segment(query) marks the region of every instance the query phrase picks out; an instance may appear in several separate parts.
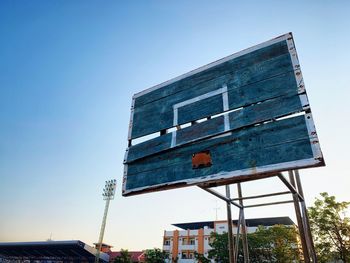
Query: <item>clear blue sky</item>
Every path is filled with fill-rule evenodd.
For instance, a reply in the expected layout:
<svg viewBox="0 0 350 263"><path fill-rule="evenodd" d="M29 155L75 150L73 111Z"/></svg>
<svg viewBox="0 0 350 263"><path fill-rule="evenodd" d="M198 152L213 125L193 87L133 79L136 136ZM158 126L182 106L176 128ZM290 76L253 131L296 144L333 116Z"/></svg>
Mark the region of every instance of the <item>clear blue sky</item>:
<svg viewBox="0 0 350 263"><path fill-rule="evenodd" d="M347 137L350 133L349 82L350 5L348 1L113 1L18 1L2 0L0 4L0 241L23 241L44 240L52 236L54 240L79 239L91 244L97 240L104 206L101 194L105 180L116 178L119 184L116 198L111 204L104 241L118 248L143 249L161 245L163 229L172 229L171 223L215 219L215 198L195 187L125 198L121 196L122 161L125 150L131 98L134 93L243 49L291 31L294 35L305 81L327 167L301 171L307 201L310 206L318 192L327 191L341 200L350 200L349 143ZM246 194L264 193L283 189L277 179L243 185ZM290 215L293 219L293 206L277 206L247 211L247 217ZM225 219L225 205L219 201L219 219Z"/></svg>

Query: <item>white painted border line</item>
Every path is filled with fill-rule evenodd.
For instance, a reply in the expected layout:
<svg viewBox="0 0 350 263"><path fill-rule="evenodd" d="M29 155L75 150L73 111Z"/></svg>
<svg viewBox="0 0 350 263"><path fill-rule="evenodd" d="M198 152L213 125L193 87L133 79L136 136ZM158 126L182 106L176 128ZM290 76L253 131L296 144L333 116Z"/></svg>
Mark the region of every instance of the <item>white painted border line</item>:
<svg viewBox="0 0 350 263"><path fill-rule="evenodd" d="M172 132L172 135L170 148L171 148L175 147L177 143L176 140L177 131L176 130Z"/></svg>
<svg viewBox="0 0 350 263"><path fill-rule="evenodd" d="M305 113L305 120L309 136L312 150L315 159L316 158L322 158L323 160L323 155L321 150L319 141L315 127L312 115L311 113L307 113L306 115Z"/></svg>
<svg viewBox="0 0 350 263"><path fill-rule="evenodd" d="M122 163L126 163L127 158L128 160L129 147L128 147L125 152L124 157L124 162Z"/></svg>
<svg viewBox="0 0 350 263"><path fill-rule="evenodd" d="M175 128L178 124L178 109L184 106L189 105L214 96L222 94L223 100L223 110L226 111L228 110L228 100L227 89L227 85L223 85L223 87L219 89L206 93L190 99L177 103L173 105L173 125ZM172 136L170 148L171 148L175 147L177 143L176 140L177 130L176 130L172 132ZM228 116L226 113L225 120L225 130L229 130L229 121Z"/></svg>
<svg viewBox="0 0 350 263"><path fill-rule="evenodd" d="M179 188L175 185L181 183L186 183L188 186L197 184L206 183L218 182L219 184L223 181L227 180L234 179L234 177L246 176L247 178L251 175L257 175L259 174L279 172L286 171L290 169L296 169L315 166L322 162L314 158L309 158L300 160L269 165L239 170L228 172L222 172L202 177L184 180L182 180L150 186L146 186L124 191L122 195L127 195L134 192L139 192L144 191L149 192L153 192L162 190L161 187L170 188L174 185L174 188ZM134 193L137 194L142 194L140 193Z"/></svg>
<svg viewBox="0 0 350 263"><path fill-rule="evenodd" d="M298 94L301 104L303 108L303 110L309 109L310 108L308 99L306 93L302 93L304 94Z"/></svg>
<svg viewBox="0 0 350 263"><path fill-rule="evenodd" d="M253 52L257 50L282 41L286 40L291 37L292 37L292 33L289 33L285 34L275 38L254 46L243 50L228 56L196 69L169 80L157 85L150 88L134 94L133 98L137 98L148 93L178 81L198 73L226 62L233 59L244 55Z"/></svg>
<svg viewBox="0 0 350 263"><path fill-rule="evenodd" d="M132 132L133 123L134 113L135 100L133 97L131 107L130 118L129 125L128 136L128 140L129 140L133 139L131 138Z"/></svg>
<svg viewBox="0 0 350 263"><path fill-rule="evenodd" d="M228 94L227 89L227 85L225 84L224 83L223 88L225 92L222 93L223 105L223 111L225 112L229 110ZM224 114L224 130L226 131L230 130L229 115L230 114L226 114L228 113Z"/></svg>
<svg viewBox="0 0 350 263"><path fill-rule="evenodd" d="M294 42L292 35L291 36L291 37L287 39L287 43L290 56L295 74L295 76L298 88L298 92L301 93L305 92L305 86L301 70L300 69L300 65L297 54Z"/></svg>
<svg viewBox="0 0 350 263"><path fill-rule="evenodd" d="M310 104L306 93L305 86L297 53L293 37L292 36L287 39L288 48L290 55L294 71L295 78L298 86L299 99L304 110L310 110ZM308 131L311 146L314 158L322 158L323 160L323 155L320 146L319 140L316 131L313 119L311 112L305 114L305 120Z"/></svg>
<svg viewBox="0 0 350 263"><path fill-rule="evenodd" d="M128 168L128 164L124 164L123 178L122 185L122 192L124 193L126 190L126 185L127 179L128 175L127 177Z"/></svg>
<svg viewBox="0 0 350 263"><path fill-rule="evenodd" d="M184 106L200 101L216 95L223 94L221 93L227 92L227 87L225 84L222 88L218 89L212 91L187 100L174 104L173 107L175 109L177 109Z"/></svg>

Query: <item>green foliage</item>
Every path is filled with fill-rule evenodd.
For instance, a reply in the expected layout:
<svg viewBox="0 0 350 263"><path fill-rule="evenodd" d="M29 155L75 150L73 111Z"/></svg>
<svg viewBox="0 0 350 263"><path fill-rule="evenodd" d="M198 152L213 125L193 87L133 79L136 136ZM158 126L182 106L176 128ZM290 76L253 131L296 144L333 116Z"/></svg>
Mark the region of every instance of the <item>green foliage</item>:
<svg viewBox="0 0 350 263"><path fill-rule="evenodd" d="M300 262L300 250L298 246L298 233L295 227L291 227L282 225L275 225L268 228L261 226L259 226L256 232L247 235L248 241L249 254L252 262L282 262L286 263L291 262ZM240 242L240 254L243 254L242 242Z"/></svg>
<svg viewBox="0 0 350 263"><path fill-rule="evenodd" d="M256 232L247 235L248 243L249 255L252 263L253 262L273 262L273 256L271 242L271 237L266 234L267 230L264 226L259 226ZM241 256L243 253L243 246L241 241L240 244L240 249L239 249Z"/></svg>
<svg viewBox="0 0 350 263"><path fill-rule="evenodd" d="M209 260L210 259L214 259L216 263L217 262L221 262L224 263L229 262L228 240L228 234L226 233L222 234L218 234L214 232L211 234L210 241L210 245L212 248L208 253Z"/></svg>
<svg viewBox="0 0 350 263"><path fill-rule="evenodd" d="M127 249L121 249L120 254L120 255L115 258L114 263L132 263L131 255L129 253Z"/></svg>
<svg viewBox="0 0 350 263"><path fill-rule="evenodd" d="M266 234L265 235L269 237L268 240L271 247L272 245L272 256L275 262L296 262L300 261L300 250L298 246L298 230L294 227L289 227L282 225L276 225L261 231Z"/></svg>
<svg viewBox="0 0 350 263"><path fill-rule="evenodd" d="M350 218L345 215L346 210L350 204L350 202L337 202L334 196L330 196L325 192L321 193L320 192L321 198L317 198L313 206L308 209L311 228L315 242L315 245L318 256L319 262L327 262L341 259L344 262L350 262Z"/></svg>
<svg viewBox="0 0 350 263"><path fill-rule="evenodd" d="M162 250L158 248L153 248L155 249L150 249L146 250L145 255L145 262L148 263L161 263L165 262L165 260L169 258L169 254L167 252L163 251Z"/></svg>
<svg viewBox="0 0 350 263"><path fill-rule="evenodd" d="M294 227L287 227L283 225L277 225L267 228L262 226L258 227L257 231L247 235L249 252L250 258L252 263L257 262L281 262L285 263L294 262L300 262L300 250L298 246L298 233ZM226 233L222 234L212 233L210 245L212 248L208 253L208 258L205 258L202 254L195 255L195 258L202 263L207 263L210 259L214 259L216 261L214 262L229 263L228 245L228 234ZM243 262L243 255L242 240L240 240L238 262Z"/></svg>
<svg viewBox="0 0 350 263"><path fill-rule="evenodd" d="M198 253L195 251L194 254L194 256L197 261L197 262L206 263L210 263L211 261L202 254Z"/></svg>

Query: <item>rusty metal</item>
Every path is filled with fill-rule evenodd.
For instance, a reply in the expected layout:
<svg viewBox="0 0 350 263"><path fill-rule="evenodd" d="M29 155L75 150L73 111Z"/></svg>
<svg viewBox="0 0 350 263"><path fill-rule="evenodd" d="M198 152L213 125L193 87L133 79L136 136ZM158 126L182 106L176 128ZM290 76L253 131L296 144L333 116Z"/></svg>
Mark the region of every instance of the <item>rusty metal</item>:
<svg viewBox="0 0 350 263"><path fill-rule="evenodd" d="M293 198L295 210L298 226L299 232L302 248L303 253L304 257L304 262L306 263L310 263L310 258L308 249L305 236L306 237L304 228L303 221L300 209L298 197L298 193L293 193ZM292 171L288 171L289 175L290 184L295 188L295 182Z"/></svg>
<svg viewBox="0 0 350 263"><path fill-rule="evenodd" d="M232 201L243 200L253 199L260 198L275 196L280 195L290 194L292 192L288 191L283 191L285 192L279 192L268 194L259 195L244 197L240 197L231 199ZM239 183L237 183L237 186L241 184Z"/></svg>
<svg viewBox="0 0 350 263"><path fill-rule="evenodd" d="M239 210L239 215L237 223L237 225L236 238L234 247L235 249L234 255L235 259L235 262L238 262L239 245L240 228L242 223L242 216L243 208L242 208L240 209Z"/></svg>
<svg viewBox="0 0 350 263"><path fill-rule="evenodd" d="M298 200L304 200L304 199L297 191L295 187L296 186L294 186L289 182L288 181L282 174L278 174L278 176L280 179L286 186L291 192L293 194L298 195L296 196L300 199ZM289 173L291 172L289 171L288 171Z"/></svg>
<svg viewBox="0 0 350 263"><path fill-rule="evenodd" d="M248 242L247 237L246 224L244 212L244 210L243 208L241 209L242 219L241 223L242 227L242 243L243 249L244 263L249 263L250 260L249 257ZM241 184L237 182L237 186L239 203L242 207L244 206L243 201L245 199L242 195L242 191Z"/></svg>
<svg viewBox="0 0 350 263"><path fill-rule="evenodd" d="M257 204L244 206L244 208L260 207L263 206L276 205L283 204L292 203L295 201L291 200L288 200L286 201L273 202L263 203Z"/></svg>
<svg viewBox="0 0 350 263"><path fill-rule="evenodd" d="M288 171L289 175L289 181L281 174L276 175L287 187L291 191L279 192L253 196L243 197L240 183L237 183L238 191L238 198L230 198L230 194L228 184L226 187L226 197L220 193L205 186L198 186L202 189L225 201L227 205L228 212L227 217L228 217L229 237L229 243L232 250L230 259L230 263L236 263L238 258L239 235L242 235L242 239L244 258L244 263L249 263L248 244L247 240L245 240L246 232L244 213L244 208L248 208L271 205L294 203L295 210L304 258L304 263L317 263L316 253L315 252L308 219L307 210L305 204L303 192L298 171L295 171L295 179L292 171ZM288 194L292 193L293 200L289 200L276 202L263 203L244 206L243 204L243 200ZM236 245L233 242L233 237L230 233L230 221L232 224L231 208L230 204L232 204L239 208L239 217L237 227ZM238 200L239 204L234 201ZM244 251L246 246L246 252Z"/></svg>
<svg viewBox="0 0 350 263"><path fill-rule="evenodd" d="M202 189L206 191L223 200L226 202L229 202L235 206L239 208L241 208L243 207L239 204L231 200L224 196L220 193L216 191L209 188L204 188L206 187L198 186Z"/></svg>
<svg viewBox="0 0 350 263"><path fill-rule="evenodd" d="M212 163L210 152L211 151L205 151L197 153L196 153L192 155L192 167L193 169L197 169L202 168L209 167L213 164Z"/></svg>
<svg viewBox="0 0 350 263"><path fill-rule="evenodd" d="M309 252L314 263L317 263L318 261L314 244L310 227L308 213L305 203L305 201L302 201L301 204L303 214L303 218L304 228L309 249ZM303 198L304 196L304 195L300 177L299 172L298 170L294 170L294 175L296 180L297 186L298 191Z"/></svg>
<svg viewBox="0 0 350 263"><path fill-rule="evenodd" d="M231 209L230 192L229 184L225 186L226 193L226 197L228 201L226 202L227 206L227 213L228 231L228 240L229 258L229 262L232 263L236 263L234 251L233 232L233 226Z"/></svg>

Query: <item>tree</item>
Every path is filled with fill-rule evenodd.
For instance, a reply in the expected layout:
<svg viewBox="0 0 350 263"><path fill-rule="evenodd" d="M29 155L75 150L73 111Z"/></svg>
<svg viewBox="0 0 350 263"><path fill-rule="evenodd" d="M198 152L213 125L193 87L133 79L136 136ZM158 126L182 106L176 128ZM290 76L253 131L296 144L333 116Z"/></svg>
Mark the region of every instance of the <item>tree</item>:
<svg viewBox="0 0 350 263"><path fill-rule="evenodd" d="M300 249L298 245L298 233L295 226L291 226L293 227L282 225L276 225L269 227L259 226L257 230L253 233L247 234L248 241L248 245L251 262L300 262L300 257L301 253ZM240 254L243 254L243 249L242 242L240 242Z"/></svg>
<svg viewBox="0 0 350 263"><path fill-rule="evenodd" d="M211 261L202 254L198 253L199 252L194 252L194 256L197 261L197 262L204 263L210 263Z"/></svg>
<svg viewBox="0 0 350 263"><path fill-rule="evenodd" d="M145 262L148 263L161 263L165 262L165 260L169 258L169 254L167 252L163 251L162 250L158 248L153 248L155 249L150 249L146 250L145 255Z"/></svg>
<svg viewBox="0 0 350 263"><path fill-rule="evenodd" d="M298 244L298 233L296 227L290 227L282 225L275 225L269 228L265 228L262 232L264 234L268 237L268 240L272 249L272 255L274 259L273 261L278 262L296 262L300 261L300 250Z"/></svg>
<svg viewBox="0 0 350 263"><path fill-rule="evenodd" d="M308 208L311 229L314 237L317 254L320 262L327 262L331 260L336 260L340 259L345 263L350 261L350 218L346 216L346 210L350 204L350 202L337 202L334 195L330 197L328 193L324 192L320 194L321 198L316 198L314 205Z"/></svg>
<svg viewBox="0 0 350 263"><path fill-rule="evenodd" d="M268 228L261 226L259 226L256 232L248 234L247 233L249 253L251 262L300 262L300 250L298 246L298 234L295 227L289 227L282 225L276 225ZM207 263L209 259L214 259L216 262L227 263L229 262L228 246L228 234L226 233L222 234L212 233L211 238L210 245L212 248L208 253L208 258L205 258L204 255L199 254L195 254L195 258L202 263ZM243 253L242 242L240 239L238 262L243 262Z"/></svg>
<svg viewBox="0 0 350 263"><path fill-rule="evenodd" d="M247 234L248 243L249 255L251 262L273 262L273 255L272 250L271 237L266 233L267 231L265 227L261 226L259 226L257 230L253 233ZM241 255L243 254L243 246L241 241L239 250Z"/></svg>
<svg viewBox="0 0 350 263"><path fill-rule="evenodd" d="M215 262L220 262L224 263L229 262L228 240L228 233L220 234L213 232L211 235L209 244L212 248L208 253L208 258L213 260L214 258Z"/></svg>
<svg viewBox="0 0 350 263"><path fill-rule="evenodd" d="M127 249L121 249L120 254L120 255L115 258L114 263L132 263L131 255L130 254Z"/></svg>

